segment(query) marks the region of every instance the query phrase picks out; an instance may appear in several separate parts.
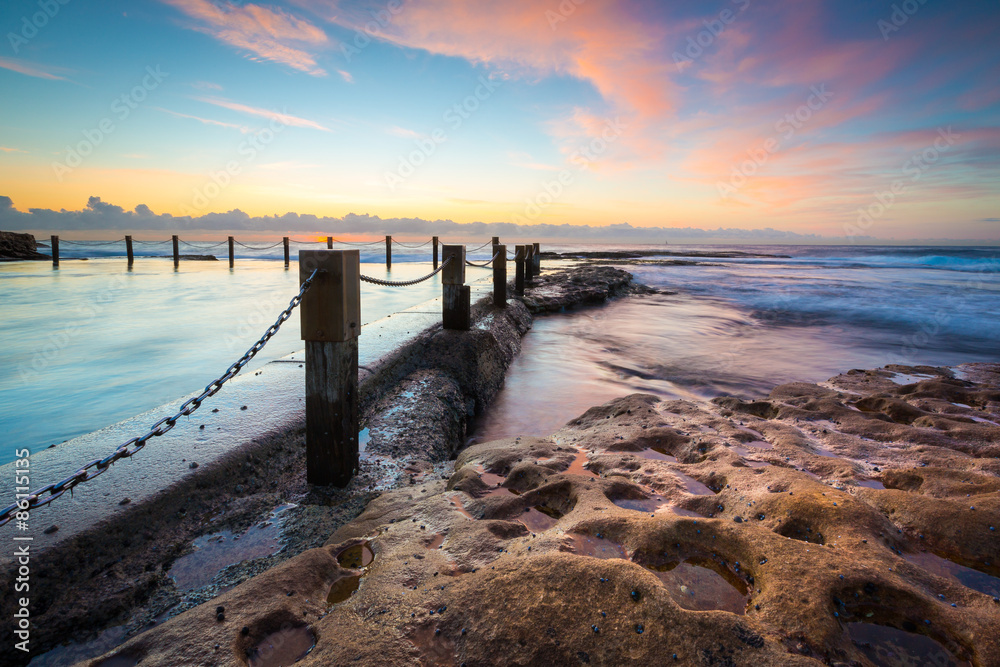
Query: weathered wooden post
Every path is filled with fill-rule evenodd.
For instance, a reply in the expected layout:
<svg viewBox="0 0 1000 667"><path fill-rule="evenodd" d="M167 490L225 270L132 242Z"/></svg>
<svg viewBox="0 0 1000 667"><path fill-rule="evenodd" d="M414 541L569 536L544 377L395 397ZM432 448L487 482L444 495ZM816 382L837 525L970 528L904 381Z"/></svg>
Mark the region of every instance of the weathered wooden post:
<svg viewBox="0 0 1000 667"><path fill-rule="evenodd" d="M56 235L51 235L50 239L51 249L52 263L54 267L59 267L59 237Z"/></svg>
<svg viewBox="0 0 1000 667"><path fill-rule="evenodd" d="M498 236L491 237L491 245L493 250L491 255L495 256L497 251L497 247L500 243L500 240Z"/></svg>
<svg viewBox="0 0 1000 667"><path fill-rule="evenodd" d="M229 235L228 240L229 266L230 268L234 268L234 237Z"/></svg>
<svg viewBox="0 0 1000 667"><path fill-rule="evenodd" d="M536 242L537 243L533 243L532 255L533 265L532 269L533 271L533 275L537 276L540 275L540 244Z"/></svg>
<svg viewBox="0 0 1000 667"><path fill-rule="evenodd" d="M506 259L506 245L500 244L494 245L493 276L493 299L494 305L501 308L506 307L506 290L507 282Z"/></svg>
<svg viewBox="0 0 1000 667"><path fill-rule="evenodd" d="M438 265L438 248L439 238L436 236L432 236L432 243L433 269L437 271Z"/></svg>
<svg viewBox="0 0 1000 667"><path fill-rule="evenodd" d="M529 244L524 245L525 251L523 263L524 263L524 277L525 283L529 285L532 284L533 270L532 271L533 261L533 246Z"/></svg>
<svg viewBox="0 0 1000 667"><path fill-rule="evenodd" d="M176 269L179 265L179 240L177 235L173 235L172 237L173 257L173 261Z"/></svg>
<svg viewBox="0 0 1000 667"><path fill-rule="evenodd" d="M523 296L524 292L525 278L525 245L515 245L515 292L519 295Z"/></svg>
<svg viewBox="0 0 1000 667"><path fill-rule="evenodd" d="M447 262L442 272L443 316L443 329L469 330L471 324L470 317L471 296L469 286L465 285L466 249L464 245L443 245L442 261Z"/></svg>
<svg viewBox="0 0 1000 667"><path fill-rule="evenodd" d="M133 268L134 258L132 235L126 235L125 239L126 243L127 259L127 264L128 268Z"/></svg>
<svg viewBox="0 0 1000 667"><path fill-rule="evenodd" d="M308 484L346 486L358 466L359 455L358 434L358 337L361 329L360 308L360 252L355 250L300 250L300 281L305 281L314 269L320 269L311 287L303 297L300 307L301 335L305 343L306 446L307 480Z"/></svg>
<svg viewBox="0 0 1000 667"><path fill-rule="evenodd" d="M328 235L327 240L327 249L332 249L333 247L333 237Z"/></svg>
<svg viewBox="0 0 1000 667"><path fill-rule="evenodd" d="M391 268L391 243L392 243L390 234L385 236L386 256L386 268L389 269Z"/></svg>
<svg viewBox="0 0 1000 667"><path fill-rule="evenodd" d="M288 268L290 263L289 246L289 237L283 237L284 267Z"/></svg>

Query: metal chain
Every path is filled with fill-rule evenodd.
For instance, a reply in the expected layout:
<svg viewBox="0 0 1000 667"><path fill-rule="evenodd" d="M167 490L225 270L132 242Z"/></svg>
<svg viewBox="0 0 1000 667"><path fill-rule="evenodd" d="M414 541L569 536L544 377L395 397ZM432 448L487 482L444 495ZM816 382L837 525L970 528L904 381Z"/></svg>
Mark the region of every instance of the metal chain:
<svg viewBox="0 0 1000 667"><path fill-rule="evenodd" d="M106 242L92 241L76 241L60 239L60 243L84 246L105 246L112 245L124 242L124 238L119 240Z"/></svg>
<svg viewBox="0 0 1000 667"><path fill-rule="evenodd" d="M233 241L238 245L251 250L266 250L271 249L280 245L282 245L283 241L268 246L262 247L256 247L248 245L238 241Z"/></svg>
<svg viewBox="0 0 1000 667"><path fill-rule="evenodd" d="M403 287L417 284L427 280L443 270L447 264L451 261L452 257L447 257L438 268L431 273L417 279L408 281L388 281L364 275L360 275L360 279L365 282L378 285L392 287Z"/></svg>
<svg viewBox="0 0 1000 667"><path fill-rule="evenodd" d="M481 263L476 263L466 260L466 264L469 266L484 268L491 264L501 255L497 251L491 259L485 262Z"/></svg>
<svg viewBox="0 0 1000 667"><path fill-rule="evenodd" d="M49 504L67 491L106 472L112 464L123 458L128 458L139 452L151 438L163 435L172 429L181 417L191 415L200 407L203 401L219 392L224 385L244 368L278 331L283 323L290 318L293 310L298 306L319 270L317 269L303 282L297 295L292 298L288 306L255 344L221 376L208 385L200 395L186 401L175 415L164 418L152 425L147 433L140 437L135 437L120 445L108 456L102 459L95 459L58 483L48 485L29 494L19 502L28 504L24 507L14 504L0 511L0 526L6 525L17 512L26 511ZM41 496L47 493L48 497L42 500Z"/></svg>
<svg viewBox="0 0 1000 667"><path fill-rule="evenodd" d="M224 241L219 243L207 245L200 245L180 239L179 243L198 249L206 250L226 245L228 241Z"/></svg>

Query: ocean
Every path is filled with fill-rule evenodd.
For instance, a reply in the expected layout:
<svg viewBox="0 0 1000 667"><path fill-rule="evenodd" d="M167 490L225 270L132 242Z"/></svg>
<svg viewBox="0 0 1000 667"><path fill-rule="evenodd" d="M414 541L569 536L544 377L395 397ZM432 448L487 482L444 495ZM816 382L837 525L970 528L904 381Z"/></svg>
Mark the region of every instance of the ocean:
<svg viewBox="0 0 1000 667"><path fill-rule="evenodd" d="M548 435L592 406L629 393L644 392L667 398L706 399L725 394L762 398L777 384L794 381L821 382L854 368L868 369L893 364L941 366L977 361L1000 362L1000 247L744 246L663 246L674 255L643 257L641 262L622 265L639 281L665 293L619 300L602 307L538 319L508 373L504 389L478 423L470 443L520 435ZM705 258L698 255L735 252L784 256ZM584 248L552 247L553 251L572 252ZM625 246L621 249L652 250L650 246Z"/></svg>
<svg viewBox="0 0 1000 667"><path fill-rule="evenodd" d="M724 393L761 397L779 383L797 380L816 382L852 368L870 368L892 363L946 365L972 361L1000 361L1000 248L829 246L629 246L543 245L543 250L562 252L627 250L664 251L621 266L661 293L618 300L606 306L537 318L495 404L478 421L471 442L520 434L546 435L593 405L637 390L667 397L708 398ZM280 246L262 252L238 248L236 269L224 262L184 261L176 272L169 259L139 258L132 272L125 271L121 246L63 245L59 270L41 262L0 263L0 301L4 306L0 352L0 464L12 461L15 447L41 449L170 402L209 383L250 347L297 291L297 267L283 268ZM364 324L440 295L439 276L416 287L401 289L363 285L362 317ZM430 248L394 248L392 272L385 271L383 246L362 247L363 273L393 280L410 279L428 273ZM302 348L295 315L245 372ZM777 255L781 257L705 257L733 253ZM225 248L187 248L187 253L225 252ZM490 275L488 269L469 269L470 278ZM490 258L488 248L471 255L476 261ZM168 254L166 244L145 254Z"/></svg>

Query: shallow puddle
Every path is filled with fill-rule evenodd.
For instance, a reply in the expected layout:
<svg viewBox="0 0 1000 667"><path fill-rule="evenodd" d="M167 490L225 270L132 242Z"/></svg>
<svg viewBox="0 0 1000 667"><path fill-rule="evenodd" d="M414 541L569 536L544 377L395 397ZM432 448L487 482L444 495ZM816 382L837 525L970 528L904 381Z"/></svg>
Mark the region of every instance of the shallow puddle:
<svg viewBox="0 0 1000 667"><path fill-rule="evenodd" d="M641 458L653 460L660 460L672 462L678 462L676 457L666 453L665 449L653 447L645 449L640 452L636 452L635 455Z"/></svg>
<svg viewBox="0 0 1000 667"><path fill-rule="evenodd" d="M933 379L934 376L922 374L913 374L913 375L898 373L894 373L889 379L896 384L903 385L915 384L923 380Z"/></svg>
<svg viewBox="0 0 1000 667"><path fill-rule="evenodd" d="M596 478L599 476L597 474L585 468L588 461L586 450L578 450L574 460L566 470L562 471L563 474L573 474Z"/></svg>
<svg viewBox="0 0 1000 667"><path fill-rule="evenodd" d="M342 577L334 582L327 596L327 603L331 605L346 601L359 588L361 575L354 575Z"/></svg>
<svg viewBox="0 0 1000 667"><path fill-rule="evenodd" d="M544 508L540 506L529 508L516 518L531 532L543 532L556 525L559 517L554 515L548 511L552 508Z"/></svg>
<svg viewBox="0 0 1000 667"><path fill-rule="evenodd" d="M672 472L681 480L684 487L687 492L694 495L715 495L714 491L706 485L691 477L677 471Z"/></svg>
<svg viewBox="0 0 1000 667"><path fill-rule="evenodd" d="M374 555L367 542L365 542L348 547L340 552L337 556L337 560L341 567L348 569L359 569L367 566L374 560Z"/></svg>
<svg viewBox="0 0 1000 667"><path fill-rule="evenodd" d="M869 488L876 489L884 490L886 488L882 482L878 480L872 479L865 479L863 480L858 480L857 482L858 486Z"/></svg>
<svg viewBox="0 0 1000 667"><path fill-rule="evenodd" d="M838 454L834 453L831 451L818 446L814 446L815 454L822 457L833 458L840 458Z"/></svg>
<svg viewBox="0 0 1000 667"><path fill-rule="evenodd" d="M708 559L689 559L682 562L675 561L659 566L647 566L663 583L672 599L682 608L695 611L722 610L737 614L744 614L749 597L746 583L722 565Z"/></svg>
<svg viewBox="0 0 1000 667"><path fill-rule="evenodd" d="M924 552L915 554L903 554L904 559L935 575L954 580L969 588L994 597L1000 597L1000 578L995 577L958 564L929 552Z"/></svg>
<svg viewBox="0 0 1000 667"><path fill-rule="evenodd" d="M742 443L744 446L754 448L754 449L769 450L773 449L773 445L767 441L761 440L756 440L748 442Z"/></svg>
<svg viewBox="0 0 1000 667"><path fill-rule="evenodd" d="M586 556L603 559L619 558L624 559L628 558L625 548L620 544L604 538L588 535L571 533L566 536L569 541L570 551L578 555Z"/></svg>
<svg viewBox="0 0 1000 667"><path fill-rule="evenodd" d="M863 623L847 623L847 631L852 642L878 667L964 667L971 665L967 662L958 660L938 642L926 636L885 626Z"/></svg>
<svg viewBox="0 0 1000 667"><path fill-rule="evenodd" d="M315 637L310 629L306 626L300 626L281 630L266 637L253 648L254 652L249 658L249 667L286 667L304 658L312 649L315 645Z"/></svg>
<svg viewBox="0 0 1000 667"><path fill-rule="evenodd" d="M624 509L632 510L650 514L654 513L662 507L670 503L666 499L661 496L654 496L643 499L620 499L612 501L615 505Z"/></svg>
<svg viewBox="0 0 1000 667"><path fill-rule="evenodd" d="M199 537L193 543L194 551L176 560L168 572L178 590L193 590L209 584L219 572L229 565L272 555L280 549L281 525L276 518L280 513L295 505L282 505L273 512L271 520L253 526L241 535L235 535L227 530Z"/></svg>

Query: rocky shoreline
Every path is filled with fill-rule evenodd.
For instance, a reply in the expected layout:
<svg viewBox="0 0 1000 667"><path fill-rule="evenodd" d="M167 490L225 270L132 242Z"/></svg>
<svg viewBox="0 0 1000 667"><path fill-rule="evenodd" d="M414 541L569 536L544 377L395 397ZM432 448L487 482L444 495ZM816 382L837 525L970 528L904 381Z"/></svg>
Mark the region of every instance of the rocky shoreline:
<svg viewBox="0 0 1000 667"><path fill-rule="evenodd" d="M31 234L0 231L0 261L51 260L51 255L45 255L38 252L36 238Z"/></svg>
<svg viewBox="0 0 1000 667"><path fill-rule="evenodd" d="M883 664L1000 665L1000 575L996 531L1000 507L1000 364L977 364L956 369L918 367L854 370L819 384L795 383L777 386L766 400L746 401L731 396L700 403L636 394L593 408L547 438L516 438L474 445L445 466L448 470L373 497L359 517L341 523L325 543L129 641L114 653L88 665L285 665L309 650L297 665L540 664L871 665Z"/></svg>
<svg viewBox="0 0 1000 667"><path fill-rule="evenodd" d="M451 472L454 454L465 444L467 426L475 414L482 412L502 386L505 370L520 349L520 338L531 326L531 316L522 301L513 298L505 309L496 309L488 297L473 307L474 327L468 332L443 331L438 326L361 372L360 401L368 436L360 472L346 489L309 488L304 481L304 427L264 434L213 464L200 467L181 483L162 492L150 502L137 504L118 517L33 557L33 656L71 639L78 644L110 642L110 646L206 600L305 551L322 545L336 529L357 516L370 500L386 490L446 478ZM192 543L198 536L221 531L245 536L280 523L283 548L275 555L251 558L225 569L212 581L191 589L176 586L170 577L177 562L192 553ZM630 292L631 276L622 270L610 269L579 278L562 293L562 307L591 303ZM60 650L65 665L78 646ZM275 507L294 504L275 518L268 518ZM5 598L0 609L12 613L14 600ZM0 577L10 584L10 571ZM555 284L547 277L540 284Z"/></svg>

